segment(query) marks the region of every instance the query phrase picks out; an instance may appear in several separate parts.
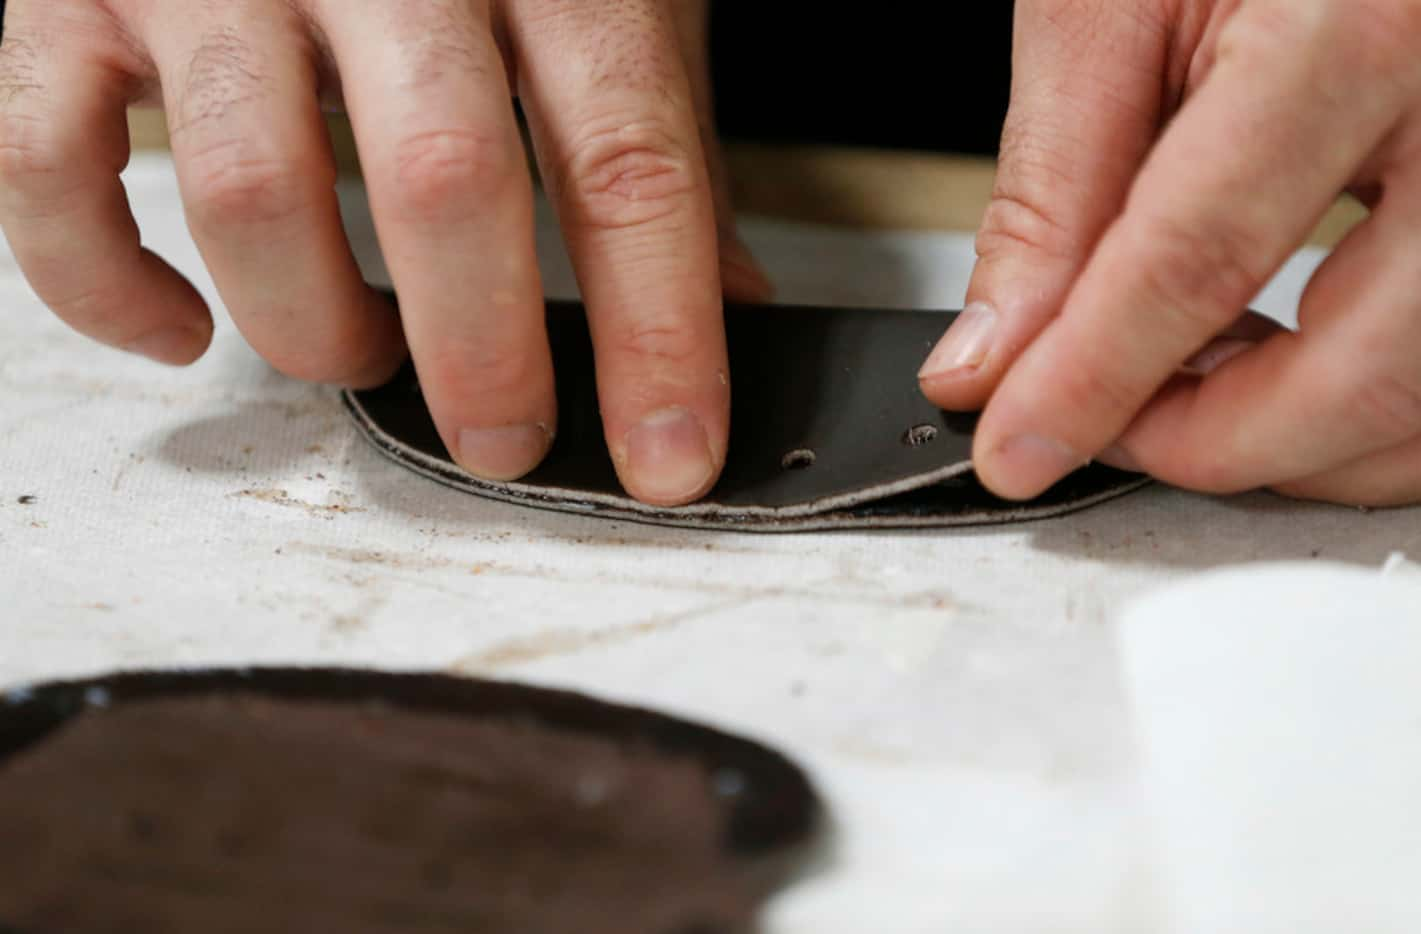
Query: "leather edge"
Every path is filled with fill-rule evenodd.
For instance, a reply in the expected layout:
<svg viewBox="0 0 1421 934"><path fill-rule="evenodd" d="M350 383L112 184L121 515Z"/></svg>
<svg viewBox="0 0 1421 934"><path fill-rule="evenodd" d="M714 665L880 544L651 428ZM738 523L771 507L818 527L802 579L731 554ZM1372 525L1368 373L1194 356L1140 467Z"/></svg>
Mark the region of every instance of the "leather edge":
<svg viewBox="0 0 1421 934"><path fill-rule="evenodd" d="M841 511L942 482L973 470L969 460L889 484L868 487L850 494L787 507L757 507L738 509L702 503L671 510L642 504L626 498L576 491L563 491L514 483L500 484L477 479L448 462L417 451L387 433L371 418L353 391L343 390L341 399L363 437L387 459L445 486L493 500L578 515L671 527L764 533L878 529L946 528L1004 524L1055 517L1078 511L1127 494L1152 483L1148 477L1069 502L1034 506L1028 503L946 516L855 516Z"/></svg>

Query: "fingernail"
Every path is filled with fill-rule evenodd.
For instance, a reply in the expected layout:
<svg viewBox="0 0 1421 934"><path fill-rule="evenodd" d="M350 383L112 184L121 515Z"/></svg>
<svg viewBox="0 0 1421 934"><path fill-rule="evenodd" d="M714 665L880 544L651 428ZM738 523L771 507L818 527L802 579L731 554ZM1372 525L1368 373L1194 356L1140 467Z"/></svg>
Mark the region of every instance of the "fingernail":
<svg viewBox="0 0 1421 934"><path fill-rule="evenodd" d="M684 503L707 491L715 469L705 429L697 417L686 409L677 407L660 410L648 416L628 432L625 439L626 446L625 463L629 491L640 499L660 505L675 505Z"/></svg>
<svg viewBox="0 0 1421 934"><path fill-rule="evenodd" d="M1008 498L1027 499L1041 494L1067 475L1086 465L1090 461L1062 442L1035 434L1025 434L1009 438L997 447L993 459L993 489Z"/></svg>
<svg viewBox="0 0 1421 934"><path fill-rule="evenodd" d="M924 363L919 373L919 380L935 380L965 375L980 368L989 355L995 339L999 316L989 303L975 302L965 308Z"/></svg>
<svg viewBox="0 0 1421 934"><path fill-rule="evenodd" d="M1097 462L1116 469L1134 473L1143 473L1144 471L1134 457L1120 445L1116 444L1111 446L1102 452L1095 458Z"/></svg>
<svg viewBox="0 0 1421 934"><path fill-rule="evenodd" d="M191 363L206 344L207 338L199 332L184 327L167 327L150 332L123 345L122 349L164 364L179 366Z"/></svg>
<svg viewBox="0 0 1421 934"><path fill-rule="evenodd" d="M552 432L541 423L478 429L462 429L458 436L459 465L478 478L495 481L511 481L522 477L541 463L551 445Z"/></svg>
<svg viewBox="0 0 1421 934"><path fill-rule="evenodd" d="M1181 370L1186 373L1198 376L1207 376L1228 361L1257 346L1257 342L1231 338L1222 338L1212 341L1197 354L1181 366Z"/></svg>

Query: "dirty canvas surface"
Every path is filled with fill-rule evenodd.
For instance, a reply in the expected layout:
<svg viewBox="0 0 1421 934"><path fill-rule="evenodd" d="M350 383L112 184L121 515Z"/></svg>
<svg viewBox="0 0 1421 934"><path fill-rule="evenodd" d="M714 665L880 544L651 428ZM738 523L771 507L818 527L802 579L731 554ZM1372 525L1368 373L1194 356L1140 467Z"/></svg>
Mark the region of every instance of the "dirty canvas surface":
<svg viewBox="0 0 1421 934"><path fill-rule="evenodd" d="M964 929L1142 931L1156 912L1131 792L1136 763L1108 616L1134 595L1202 568L1262 559L1330 559L1378 567L1392 551L1421 553L1421 517L1416 510L1371 513L1290 503L1264 494L1212 500L1156 486L1073 517L1004 528L756 537L609 523L484 501L409 475L358 438L333 391L290 383L253 356L221 313L213 351L191 370L172 371L84 342L44 312L0 249L0 685L114 668L267 662L433 669L562 686L682 714L769 742L808 766L836 818L836 844L818 873L771 905L768 934ZM968 234L864 235L752 221L747 230L788 302L915 308L960 307L972 256ZM146 240L213 295L184 226L169 163L142 155L127 174ZM539 231L550 293L569 295L572 281L546 215ZM1286 313L1300 286L1296 273L1259 306ZM359 252L377 279L368 223L353 211Z"/></svg>

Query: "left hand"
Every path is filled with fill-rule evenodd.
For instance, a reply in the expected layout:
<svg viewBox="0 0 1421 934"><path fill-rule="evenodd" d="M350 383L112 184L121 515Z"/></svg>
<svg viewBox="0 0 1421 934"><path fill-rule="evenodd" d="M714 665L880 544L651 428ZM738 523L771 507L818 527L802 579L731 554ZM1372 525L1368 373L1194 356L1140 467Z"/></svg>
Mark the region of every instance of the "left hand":
<svg viewBox="0 0 1421 934"><path fill-rule="evenodd" d="M293 378L361 387L382 384L410 353L442 441L462 468L487 480L516 480L543 460L556 434L556 394L535 245L531 181L511 95L516 92L587 303L604 433L622 484L636 498L665 507L690 502L710 490L724 464L731 413L722 296L764 299L769 286L736 236L727 180L713 133L705 0L8 0L0 49L0 230L36 294L76 331L175 366L201 357L213 333L209 309L192 285L143 245L119 173L130 155L125 110L131 103L162 104L167 112L178 180L192 236L233 320L255 351ZM347 108L364 168L377 234L400 300L399 312L362 280L340 222L330 141L321 120L321 102Z"/></svg>
<svg viewBox="0 0 1421 934"><path fill-rule="evenodd" d="M1421 502L1421 3L1416 0L1018 0L1014 88L995 197L980 234L968 310L923 369L923 388L940 406L985 409L973 454L983 482L1003 497L1030 498L1091 459L1142 470L1176 485L1214 493L1268 487L1291 495L1367 506ZM1241 313L1300 244L1343 190L1354 192L1373 210L1316 273L1301 304L1299 333L1260 328Z"/></svg>

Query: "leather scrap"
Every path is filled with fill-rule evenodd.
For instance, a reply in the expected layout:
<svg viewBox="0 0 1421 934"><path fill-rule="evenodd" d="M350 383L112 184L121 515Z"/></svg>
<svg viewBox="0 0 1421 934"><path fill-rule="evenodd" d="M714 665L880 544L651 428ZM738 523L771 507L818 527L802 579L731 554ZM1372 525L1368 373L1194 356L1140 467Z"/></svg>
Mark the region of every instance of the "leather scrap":
<svg viewBox="0 0 1421 934"><path fill-rule="evenodd" d="M796 876L821 841L826 815L804 771L772 748L706 726L569 692L441 675L334 669L261 668L130 672L0 691L0 932L66 934L333 930L361 934L473 931L616 931L628 934L752 930L762 903Z"/></svg>
<svg viewBox="0 0 1421 934"><path fill-rule="evenodd" d="M915 373L953 316L942 313L786 306L726 306L732 397L732 430L726 467L716 487L702 501L674 509L643 504L623 493L606 446L597 403L592 347L583 306L574 302L549 302L548 329L557 382L560 429L546 462L520 481L504 483L476 479L453 463L437 433L410 365L382 388L344 393L344 400L362 433L387 457L436 481L477 495L538 508L669 526L765 532L866 528L944 527L1012 522L1057 516L1120 496L1149 482L1144 478L1095 464L1077 472L1033 502L1002 501L983 488L972 472L971 443L978 416L941 411L921 394Z"/></svg>

